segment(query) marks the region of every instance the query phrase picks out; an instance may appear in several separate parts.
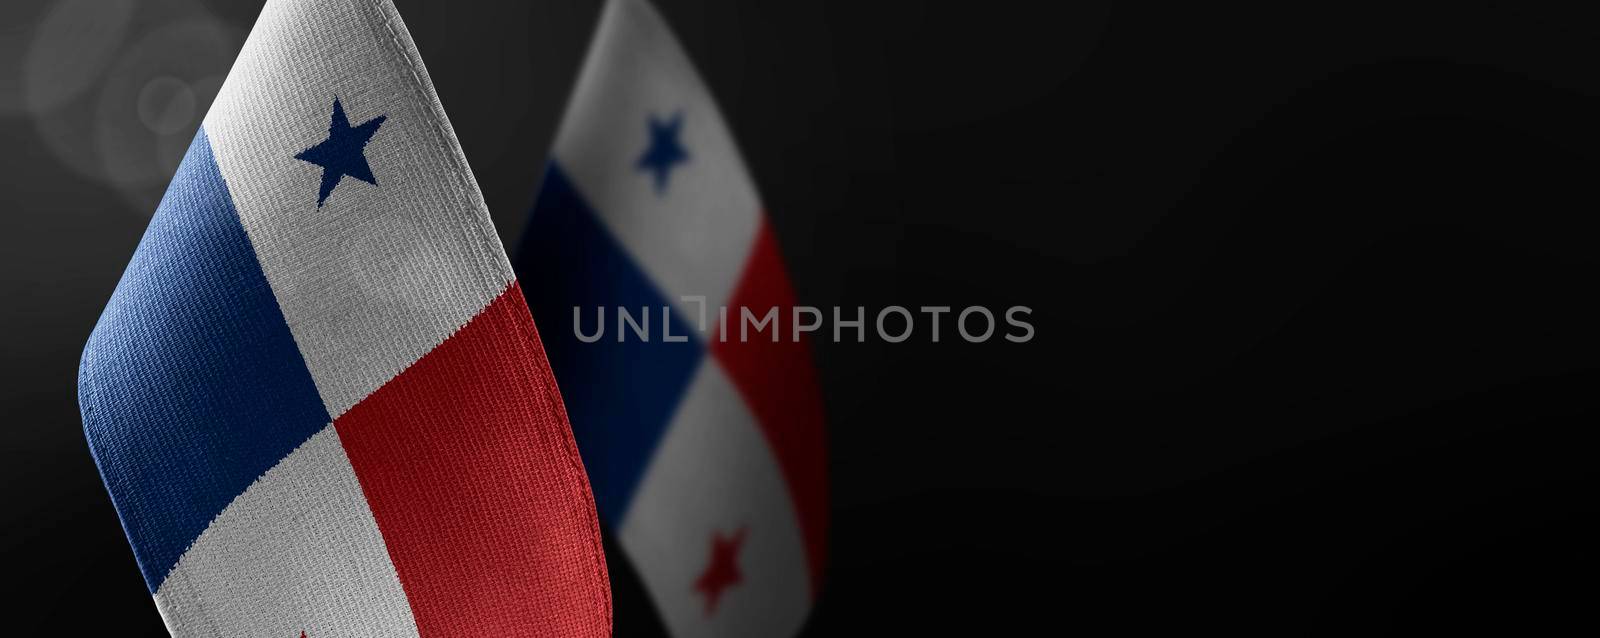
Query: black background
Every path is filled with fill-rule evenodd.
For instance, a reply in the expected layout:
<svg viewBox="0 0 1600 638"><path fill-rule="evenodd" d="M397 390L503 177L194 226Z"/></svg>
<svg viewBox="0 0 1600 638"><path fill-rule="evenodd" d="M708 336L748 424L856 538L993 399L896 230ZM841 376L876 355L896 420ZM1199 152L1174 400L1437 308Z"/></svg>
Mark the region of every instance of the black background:
<svg viewBox="0 0 1600 638"><path fill-rule="evenodd" d="M808 627L808 635L1044 632L1137 635L1203 628L1262 635L1409 635L1469 629L1530 633L1592 623L1597 530L1593 426L1596 382L1596 173L1600 162L1600 15L1578 3L1111 4L664 0L658 3L723 107L769 210L801 302L815 306L1026 305L1035 309L1033 342L817 343L830 427L832 527L828 578ZM0 382L6 626L19 635L162 635L160 624L82 439L75 398L76 357L159 198L165 175L119 186L70 169L46 148L41 117L0 109ZM599 7L595 2L396 1L425 59L504 238L517 237ZM260 2L152 0L138 11L208 14L234 48L208 68L226 70ZM10 0L0 14L0 68L14 77L35 22L52 3ZM619 637L660 631L626 569L613 558ZM159 75L186 54L179 48L137 72ZM94 80L104 95L119 79L109 71Z"/></svg>

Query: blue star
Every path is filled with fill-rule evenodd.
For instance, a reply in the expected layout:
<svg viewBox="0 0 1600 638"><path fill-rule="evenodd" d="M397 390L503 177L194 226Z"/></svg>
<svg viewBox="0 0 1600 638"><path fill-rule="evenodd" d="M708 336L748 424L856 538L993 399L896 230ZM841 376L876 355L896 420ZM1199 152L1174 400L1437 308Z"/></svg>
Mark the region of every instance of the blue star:
<svg viewBox="0 0 1600 638"><path fill-rule="evenodd" d="M662 194L666 189L673 165L688 162L689 156L678 140L683 118L682 112L673 115L671 119L663 121L651 114L648 123L650 138L650 145L638 159L636 165L638 170L653 173L657 194Z"/></svg>
<svg viewBox="0 0 1600 638"><path fill-rule="evenodd" d="M363 150L387 117L381 115L355 127L351 126L340 101L336 98L334 102L328 138L296 155L295 158L323 167L318 203L319 209L344 176L349 176L377 186Z"/></svg>

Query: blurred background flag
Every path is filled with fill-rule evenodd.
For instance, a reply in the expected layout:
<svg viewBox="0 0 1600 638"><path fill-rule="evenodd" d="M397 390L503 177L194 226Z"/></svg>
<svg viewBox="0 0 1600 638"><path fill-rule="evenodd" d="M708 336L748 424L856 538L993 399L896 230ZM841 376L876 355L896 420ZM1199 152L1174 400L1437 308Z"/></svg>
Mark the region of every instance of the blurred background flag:
<svg viewBox="0 0 1600 638"><path fill-rule="evenodd" d="M520 278L528 283L530 308L549 339L548 349L593 486L602 521L618 539L671 633L677 636L783 636L798 632L819 588L825 557L827 507L823 411L808 344L789 330L794 296L762 205L716 104L660 15L643 0L610 0L563 120L516 262ZM777 324L739 339L743 307L762 318L776 308ZM622 333L618 307L645 325L644 333ZM576 336L580 326L585 335L608 331L590 344ZM729 314L725 334L718 316L724 306Z"/></svg>
<svg viewBox="0 0 1600 638"><path fill-rule="evenodd" d="M82 353L79 392L87 439L161 615L174 636L609 636L609 590L592 496L537 334L475 182L409 35L389 0L273 0L267 3Z"/></svg>

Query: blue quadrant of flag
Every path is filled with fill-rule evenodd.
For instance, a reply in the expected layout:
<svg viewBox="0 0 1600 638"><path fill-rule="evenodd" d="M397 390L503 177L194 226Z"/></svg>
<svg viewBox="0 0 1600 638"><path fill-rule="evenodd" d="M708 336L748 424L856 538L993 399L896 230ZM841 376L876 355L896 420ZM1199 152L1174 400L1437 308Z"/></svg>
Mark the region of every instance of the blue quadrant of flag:
<svg viewBox="0 0 1600 638"><path fill-rule="evenodd" d="M86 348L79 382L89 440L119 511L141 513L121 517L152 593L181 555L226 505L267 469L331 421L237 214L203 129L196 136ZM126 501L155 493L164 494L127 509Z"/></svg>

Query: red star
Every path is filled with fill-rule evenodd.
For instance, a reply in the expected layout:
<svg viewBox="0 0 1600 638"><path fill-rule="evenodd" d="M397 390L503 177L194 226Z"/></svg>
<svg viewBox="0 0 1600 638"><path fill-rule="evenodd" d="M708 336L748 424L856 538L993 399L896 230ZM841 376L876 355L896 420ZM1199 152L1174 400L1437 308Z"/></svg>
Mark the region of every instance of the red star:
<svg viewBox="0 0 1600 638"><path fill-rule="evenodd" d="M720 532L712 531L710 562L694 583L695 589L706 596L706 615L710 616L714 612L720 597L726 588L742 582L742 576L737 563L737 556L746 534L746 528L742 528L726 539Z"/></svg>

